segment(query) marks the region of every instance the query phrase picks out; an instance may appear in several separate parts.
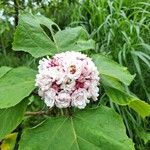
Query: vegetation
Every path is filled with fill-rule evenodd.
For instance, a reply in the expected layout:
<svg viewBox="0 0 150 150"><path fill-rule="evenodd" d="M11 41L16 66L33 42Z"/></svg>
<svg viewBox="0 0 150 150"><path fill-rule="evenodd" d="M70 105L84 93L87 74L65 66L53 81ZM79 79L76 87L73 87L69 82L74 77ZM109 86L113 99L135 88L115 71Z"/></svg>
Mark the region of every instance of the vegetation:
<svg viewBox="0 0 150 150"><path fill-rule="evenodd" d="M36 149L34 137L41 132L43 126L45 127L37 139L39 142L53 145L53 149L59 149L67 145L60 143L57 146L53 140L45 138L49 136L48 131L52 134L56 134L55 140L64 140L63 132L54 133L53 129L56 130L60 123L66 121L60 129L67 132L68 137L73 142L71 130L66 131L71 125L66 123L71 119L61 118L57 120L53 117L37 128L31 129L25 129L37 125L50 116L66 116L70 110L60 110L56 108L49 111L40 99L34 86L34 80L39 59L44 56L48 55L53 56L55 53L74 49L81 51L92 57L100 72L101 82L100 87L101 89L98 103L90 104L87 109L82 112L76 109L72 109L76 117L73 117L74 127L78 135L89 132L87 135L83 135L87 141L90 141L89 137L93 139L92 144L99 146L97 141L101 137L106 139L106 143L102 140L98 143L103 146L102 149L133 149L133 143L128 139L131 138L135 145L135 149L140 150L146 150L150 149L150 91L150 80L149 76L150 72L150 0L85 0L81 1L77 0L72 1L68 0L51 0L38 0L30 1L10 0L4 1L0 1L0 66L8 66L0 68L0 118L2 122L0 126L1 149L7 146L16 148L17 150L20 144L20 149L24 149L28 145L32 145L31 149ZM81 118L82 114L92 129L87 128L85 122L80 122L77 118ZM98 124L93 127L93 121L98 122L103 122L106 124L100 124L102 130L99 134L99 128ZM34 40L38 40L38 43L30 42L32 40L25 35L31 33ZM88 149L82 141L77 141L82 145L80 149ZM86 128L83 132L80 127L83 125ZM31 81L27 86L25 83L26 80ZM41 149L46 148L42 146L36 145ZM64 42L64 45L59 44L60 41ZM121 117L120 119L115 112L117 112ZM70 144L68 138L65 142ZM77 43L77 47L74 47L74 43ZM110 139L107 137L110 131ZM73 33L74 37L68 35ZM59 38L55 35L59 33ZM20 87L25 87L25 91ZM121 140L121 145L117 145ZM92 145L88 145L91 150ZM94 108L99 106L101 109ZM29 140L30 136L34 139ZM74 143L76 149L77 143ZM94 112L91 108L96 109ZM9 127L8 121L11 122ZM42 34L43 30L46 34ZM50 38L49 43L47 37ZM11 142L7 142L9 138ZM67 42L64 41L65 37ZM34 114L33 112L39 112ZM126 128L126 134L124 131Z"/></svg>

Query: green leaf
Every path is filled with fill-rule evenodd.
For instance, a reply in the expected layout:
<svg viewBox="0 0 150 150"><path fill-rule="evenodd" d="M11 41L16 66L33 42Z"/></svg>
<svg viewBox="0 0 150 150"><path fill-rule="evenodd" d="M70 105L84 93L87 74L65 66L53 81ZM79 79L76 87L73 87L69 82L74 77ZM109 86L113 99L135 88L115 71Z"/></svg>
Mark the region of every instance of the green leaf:
<svg viewBox="0 0 150 150"><path fill-rule="evenodd" d="M0 68L0 78L13 68L5 66L3 66L1 67Z"/></svg>
<svg viewBox="0 0 150 150"><path fill-rule="evenodd" d="M35 80L36 71L33 70L26 67L19 67L14 69L13 69L10 71L5 75L1 78L0 79L0 108L7 108L16 105L18 103L23 99L29 95L35 88L35 83L34 78Z"/></svg>
<svg viewBox="0 0 150 150"><path fill-rule="evenodd" d="M106 75L114 78L120 81L126 85L129 85L132 81L134 79L135 75L131 75L128 71L127 68L122 66L114 61L110 59L105 56L103 56L99 54L94 54L96 55L92 55L93 60L98 68L99 71L101 75Z"/></svg>
<svg viewBox="0 0 150 150"><path fill-rule="evenodd" d="M29 53L34 57L38 58L47 55L53 55L56 53L63 51L67 51L72 50L77 51L81 51L95 48L95 43L92 39L88 40L89 35L88 34L82 27L69 28L61 31L58 31L55 35L52 28L54 26L56 26L59 30L59 27L53 22L49 19L43 16L28 14L23 14L19 16L19 24L16 30L14 38L13 46L13 50L18 51L24 51ZM46 32L45 30L41 27L43 26L49 29ZM49 30L50 33L48 37L48 31Z"/></svg>
<svg viewBox="0 0 150 150"><path fill-rule="evenodd" d="M131 53L134 55L138 56L150 69L150 56L145 53L138 51L132 51ZM134 57L134 56L133 55L133 57Z"/></svg>
<svg viewBox="0 0 150 150"><path fill-rule="evenodd" d="M19 125L22 120L23 116L27 106L27 100L24 100L15 106L9 108L1 109L0 110L0 121L1 119L0 128L0 141L3 138L12 131Z"/></svg>
<svg viewBox="0 0 150 150"><path fill-rule="evenodd" d="M127 137L124 124L120 116L115 112L112 109L102 106L96 109L83 110L76 113L72 116L68 117L49 118L38 126L31 129L27 129L24 131L19 144L19 150L28 150L30 149L35 150L46 150L50 149L63 150L115 150L134 150L134 145L131 140Z"/></svg>
<svg viewBox="0 0 150 150"><path fill-rule="evenodd" d="M106 93L113 102L118 104L121 105L125 105L123 106L128 105L130 107L142 116L143 118L150 115L150 105L144 101L141 100L135 96L130 94L126 92L121 84L115 79L105 75L102 75L102 82L105 89L105 91Z"/></svg>
<svg viewBox="0 0 150 150"><path fill-rule="evenodd" d="M130 102L129 105L131 108L137 112L144 118L147 116L150 116L150 105L144 101L141 100L137 98L132 96L134 98L131 100L134 100Z"/></svg>
<svg viewBox="0 0 150 150"><path fill-rule="evenodd" d="M3 150L14 150L14 149L16 142L18 133L14 133L7 135L3 140L1 146L0 144L0 149Z"/></svg>
<svg viewBox="0 0 150 150"><path fill-rule="evenodd" d="M28 14L23 14L19 16L19 24L17 27L14 38L13 46L13 50L18 51L22 51L29 52L32 56L37 58L43 56L52 54L56 51L56 47L53 42L44 31L41 26L41 23L49 28L53 25L55 25L56 24L49 19L43 16Z"/></svg>
<svg viewBox="0 0 150 150"><path fill-rule="evenodd" d="M82 28L84 27L76 27L74 28L70 28L60 31L57 32L54 37L57 43L57 44L59 51L70 51L68 50L77 51L81 51L89 49L94 49L95 47L95 43L92 39L88 40L88 36L89 36L87 32Z"/></svg>

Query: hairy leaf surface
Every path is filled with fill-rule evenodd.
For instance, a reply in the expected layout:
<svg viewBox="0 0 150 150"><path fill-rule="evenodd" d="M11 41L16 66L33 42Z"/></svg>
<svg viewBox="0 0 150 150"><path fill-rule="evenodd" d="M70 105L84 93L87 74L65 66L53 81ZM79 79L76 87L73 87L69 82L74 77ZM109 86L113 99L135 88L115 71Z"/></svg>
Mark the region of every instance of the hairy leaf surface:
<svg viewBox="0 0 150 150"><path fill-rule="evenodd" d="M10 71L5 75L1 78L0 79L0 108L7 108L16 105L18 103L30 94L35 88L35 79L36 71L33 70L26 67L17 67L19 68L15 68Z"/></svg>
<svg viewBox="0 0 150 150"><path fill-rule="evenodd" d="M116 103L120 105L125 105L123 106L127 105L137 112L138 113L143 117L150 116L150 105L144 101L141 100L134 95L132 94L127 93L124 89L122 85L115 79L105 75L102 75L102 82L105 89L106 93L114 103Z"/></svg>
<svg viewBox="0 0 150 150"><path fill-rule="evenodd" d="M1 67L0 68L0 78L13 68L7 66L3 66Z"/></svg>
<svg viewBox="0 0 150 150"><path fill-rule="evenodd" d="M38 126L34 128L30 129L26 129L23 133L20 143L19 150L30 150L28 149L37 150L47 150L51 149L64 150L106 150L133 150L134 146L131 140L127 137L124 125L122 120L120 116L111 109L103 106L101 106L100 108L80 111L69 117L49 118Z"/></svg>
<svg viewBox="0 0 150 150"><path fill-rule="evenodd" d="M129 85L131 83L135 76L130 74L127 69L127 68L122 66L114 61L110 59L105 56L103 56L99 54L94 54L96 55L92 55L93 60L97 66L99 71L102 76L103 74L114 78L118 80L127 85Z"/></svg>
<svg viewBox="0 0 150 150"><path fill-rule="evenodd" d="M54 55L55 53L74 50L75 51L81 51L90 49L94 49L95 45L94 41L92 39L88 40L88 33L81 27L69 28L61 31L58 26L54 22L47 18L41 15L36 15L28 14L27 13L19 16L19 24L16 30L14 38L13 46L13 50L18 51L24 51L30 53L32 56L37 58L40 57L48 55ZM54 34L53 26L55 26L59 31L55 33ZM49 30L44 31L43 27L45 27Z"/></svg>
<svg viewBox="0 0 150 150"><path fill-rule="evenodd" d="M1 109L0 110L0 140L5 137L5 135L9 134L12 131L17 127L22 120L23 116L27 106L27 100L24 100L15 106L9 108Z"/></svg>
<svg viewBox="0 0 150 150"><path fill-rule="evenodd" d="M18 51L23 51L28 52L34 57L39 57L52 54L56 51L56 47L53 42L44 31L41 26L41 24L48 26L48 28L55 24L55 23L48 19L43 16L34 15L30 14L23 14L19 16L19 24L16 30L14 38L13 46L13 50Z"/></svg>

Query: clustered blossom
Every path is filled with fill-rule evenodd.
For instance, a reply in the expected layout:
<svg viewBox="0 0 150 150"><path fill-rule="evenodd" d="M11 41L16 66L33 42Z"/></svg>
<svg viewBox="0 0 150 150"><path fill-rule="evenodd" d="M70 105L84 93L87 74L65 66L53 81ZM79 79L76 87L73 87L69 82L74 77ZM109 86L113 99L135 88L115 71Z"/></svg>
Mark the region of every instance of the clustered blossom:
<svg viewBox="0 0 150 150"><path fill-rule="evenodd" d="M71 51L69 52L61 53L56 55L50 59L49 57L43 59L39 61L39 67L38 65L39 72L36 77L36 86L38 86L38 93L42 98L46 104L47 106L51 107L55 106L59 108L66 108L72 106L77 107L81 109L85 108L86 104L90 102L90 100L96 101L98 96L99 88L98 89L99 79L99 74L95 65L90 58L85 55L78 52Z"/></svg>

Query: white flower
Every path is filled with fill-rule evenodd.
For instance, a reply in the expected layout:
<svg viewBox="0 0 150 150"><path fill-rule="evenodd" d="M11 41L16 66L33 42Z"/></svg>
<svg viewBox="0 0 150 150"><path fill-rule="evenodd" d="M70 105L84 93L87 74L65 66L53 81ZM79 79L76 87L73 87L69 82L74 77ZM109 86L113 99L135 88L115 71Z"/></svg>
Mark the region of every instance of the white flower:
<svg viewBox="0 0 150 150"><path fill-rule="evenodd" d="M72 101L71 105L79 108L80 109L86 108L85 107L87 102L88 104L89 102L89 100L87 98L87 94L86 90L82 89L84 90L80 89L78 90L76 90L72 95Z"/></svg>
<svg viewBox="0 0 150 150"><path fill-rule="evenodd" d="M56 99L55 103L58 108L65 108L70 106L71 98L70 94L62 92L63 93L59 93Z"/></svg>
<svg viewBox="0 0 150 150"><path fill-rule="evenodd" d="M38 89L38 94L40 97L44 97L44 92L40 89Z"/></svg>
<svg viewBox="0 0 150 150"><path fill-rule="evenodd" d="M88 90L88 97L92 97L93 100L96 101L98 96L99 96L98 91L99 93L99 89L96 85L96 83L94 86L94 84L90 86Z"/></svg>
<svg viewBox="0 0 150 150"><path fill-rule="evenodd" d="M46 60L46 58L41 59L39 62L39 67L38 65L39 72L43 70L47 70L47 69L49 65L49 63L51 59L50 60L48 56Z"/></svg>
<svg viewBox="0 0 150 150"><path fill-rule="evenodd" d="M54 89L50 89L50 90L46 92L44 97L44 101L46 104L46 105L50 107L50 108L54 106L54 104L56 96L56 91Z"/></svg>
<svg viewBox="0 0 150 150"><path fill-rule="evenodd" d="M36 75L36 84L35 85L40 87L41 90L44 91L48 90L52 84L52 79L49 74L45 71L46 72L42 71L41 73Z"/></svg>
<svg viewBox="0 0 150 150"><path fill-rule="evenodd" d="M57 54L53 57L51 59L48 57L43 59L39 61L38 72L39 72L36 76L36 86L39 87L38 92L39 96L41 96L47 106L51 107L56 106L60 108L64 108L72 106L77 107L81 109L85 108L86 104L90 102L89 98L95 101L97 100L99 90L98 86L99 82L99 74L97 69L95 65L90 58L85 55L80 53L81 52L75 52L71 51L73 52L68 52Z"/></svg>
<svg viewBox="0 0 150 150"><path fill-rule="evenodd" d="M70 60L68 57L68 61L66 60L64 69L65 69L66 72L68 77L72 79L76 79L80 77L82 71L82 67L80 62L76 60Z"/></svg>
<svg viewBox="0 0 150 150"><path fill-rule="evenodd" d="M75 84L76 84L75 80L68 78L64 79L64 80L61 85L60 88L64 91L68 92L74 90L75 88Z"/></svg>

